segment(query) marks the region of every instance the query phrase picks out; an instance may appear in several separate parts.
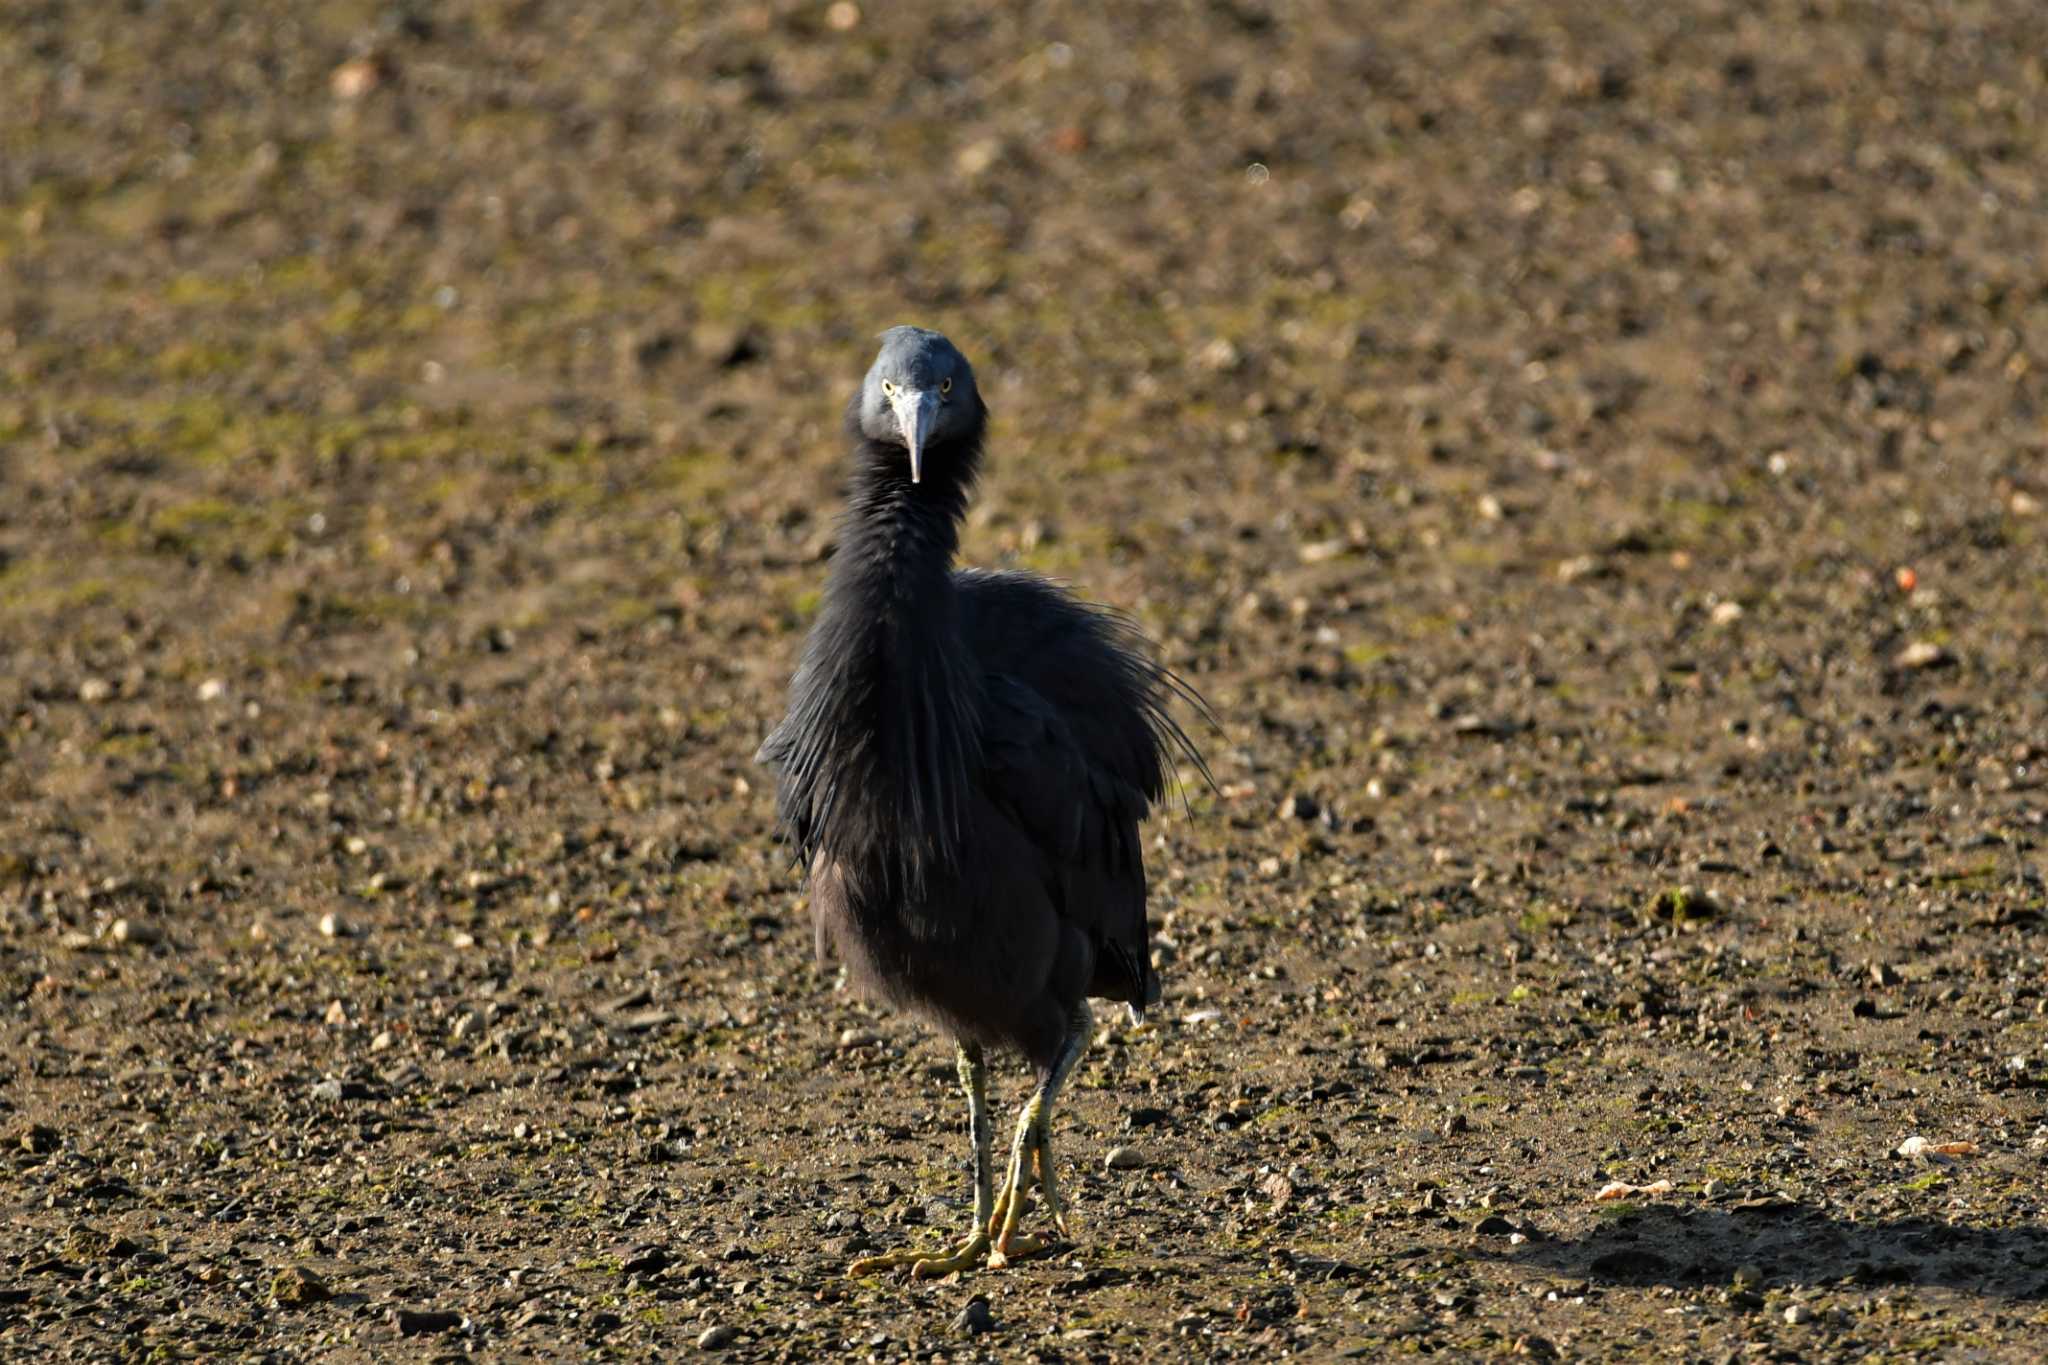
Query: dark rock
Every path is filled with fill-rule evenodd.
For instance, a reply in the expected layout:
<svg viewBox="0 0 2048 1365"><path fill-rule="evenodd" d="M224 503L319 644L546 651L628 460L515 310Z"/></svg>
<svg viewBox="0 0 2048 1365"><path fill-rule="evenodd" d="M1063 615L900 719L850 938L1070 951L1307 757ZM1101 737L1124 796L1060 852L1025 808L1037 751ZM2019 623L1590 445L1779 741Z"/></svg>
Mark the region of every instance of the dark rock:
<svg viewBox="0 0 2048 1365"><path fill-rule="evenodd" d="M995 1330L995 1324L988 1300L985 1296L977 1294L970 1298L952 1324L954 1332L970 1336L984 1334Z"/></svg>
<svg viewBox="0 0 2048 1365"><path fill-rule="evenodd" d="M650 1275L658 1273L672 1264L672 1260L665 1248L657 1245L638 1245L620 1248L617 1253L620 1257L622 1273L630 1275Z"/></svg>
<svg viewBox="0 0 2048 1365"><path fill-rule="evenodd" d="M459 1329L464 1321L462 1313L448 1310L427 1310L397 1309L394 1314L394 1319L402 1336L437 1334Z"/></svg>

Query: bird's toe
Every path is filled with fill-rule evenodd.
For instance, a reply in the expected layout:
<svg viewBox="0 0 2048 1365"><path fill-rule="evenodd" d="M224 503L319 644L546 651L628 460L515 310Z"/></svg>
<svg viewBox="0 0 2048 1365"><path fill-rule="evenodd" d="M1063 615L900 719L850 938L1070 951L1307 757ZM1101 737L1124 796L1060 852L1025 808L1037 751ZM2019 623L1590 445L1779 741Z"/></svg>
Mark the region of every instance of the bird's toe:
<svg viewBox="0 0 2048 1365"><path fill-rule="evenodd" d="M987 1259L990 1242L988 1233L977 1232L950 1250L934 1250L930 1248L905 1248L855 1260L848 1266L848 1278L862 1278L870 1275L908 1269L911 1279L934 1279L979 1266Z"/></svg>
<svg viewBox="0 0 2048 1365"><path fill-rule="evenodd" d="M911 1268L911 1279L936 1279L978 1267L989 1259L989 1238L984 1234L978 1233L948 1255L920 1259Z"/></svg>
<svg viewBox="0 0 2048 1365"><path fill-rule="evenodd" d="M1013 1234L1006 1243L991 1248L985 1261L990 1270L1004 1269L1015 1262L1047 1254L1059 1243L1057 1238L1033 1234Z"/></svg>

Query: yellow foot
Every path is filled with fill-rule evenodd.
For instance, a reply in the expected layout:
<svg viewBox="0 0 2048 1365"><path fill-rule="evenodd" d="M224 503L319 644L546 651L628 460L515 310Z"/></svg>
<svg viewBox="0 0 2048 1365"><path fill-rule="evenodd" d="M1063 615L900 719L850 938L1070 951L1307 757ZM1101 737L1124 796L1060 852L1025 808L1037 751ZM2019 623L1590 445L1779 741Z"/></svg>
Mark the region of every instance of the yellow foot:
<svg viewBox="0 0 2048 1365"><path fill-rule="evenodd" d="M912 1279L936 1278L976 1267L989 1260L990 1237L978 1229L975 1234L947 1253L907 1248L857 1260L848 1267L848 1276L854 1278L908 1267Z"/></svg>

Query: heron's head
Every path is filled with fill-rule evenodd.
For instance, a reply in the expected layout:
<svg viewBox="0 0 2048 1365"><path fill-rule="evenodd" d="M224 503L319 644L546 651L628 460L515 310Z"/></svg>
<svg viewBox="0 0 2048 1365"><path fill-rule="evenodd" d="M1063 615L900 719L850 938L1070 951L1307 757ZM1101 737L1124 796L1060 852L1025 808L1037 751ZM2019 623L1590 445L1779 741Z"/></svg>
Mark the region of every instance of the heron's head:
<svg viewBox="0 0 2048 1365"><path fill-rule="evenodd" d="M969 362L943 334L912 326L896 326L881 334L881 345L854 406L851 419L860 434L871 441L904 448L911 482L918 482L931 470L931 458L942 457L947 448L977 435L986 417Z"/></svg>

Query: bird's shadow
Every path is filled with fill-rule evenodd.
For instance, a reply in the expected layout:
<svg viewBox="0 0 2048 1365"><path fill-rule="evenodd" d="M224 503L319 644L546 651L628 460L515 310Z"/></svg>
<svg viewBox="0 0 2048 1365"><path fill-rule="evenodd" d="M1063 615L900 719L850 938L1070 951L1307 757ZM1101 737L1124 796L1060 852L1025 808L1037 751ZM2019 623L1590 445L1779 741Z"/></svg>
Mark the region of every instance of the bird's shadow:
<svg viewBox="0 0 2048 1365"><path fill-rule="evenodd" d="M1689 1208L1656 1204L1634 1208L1575 1239L1538 1240L1500 1258L1513 1264L1538 1267L1593 1284L1690 1287L1731 1284L1739 1268L1754 1267L1768 1284L1937 1286L2012 1300L2048 1300L2048 1227L2030 1224L2001 1227L1973 1226L1920 1217L1864 1222L1843 1220L1794 1201L1765 1199L1724 1207Z"/></svg>

